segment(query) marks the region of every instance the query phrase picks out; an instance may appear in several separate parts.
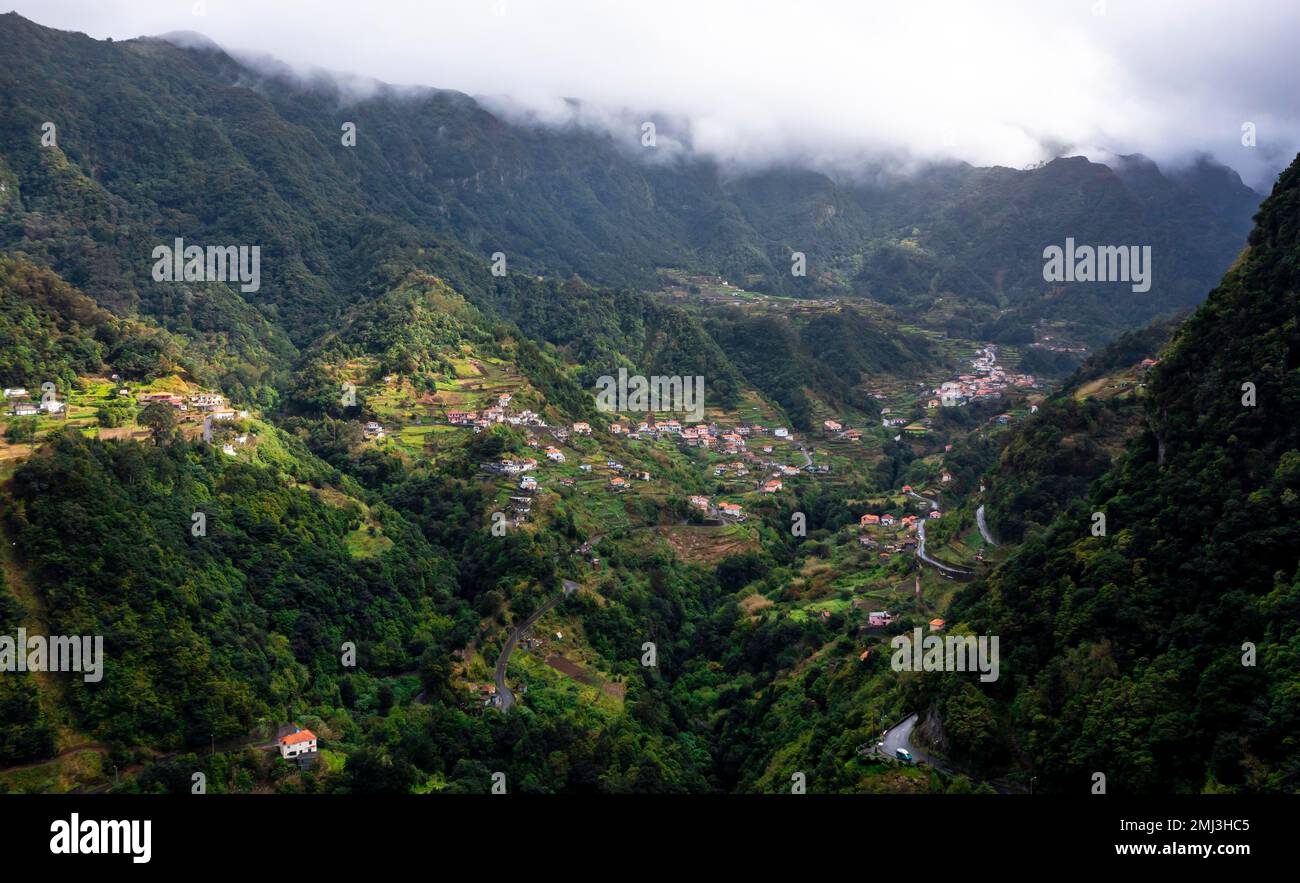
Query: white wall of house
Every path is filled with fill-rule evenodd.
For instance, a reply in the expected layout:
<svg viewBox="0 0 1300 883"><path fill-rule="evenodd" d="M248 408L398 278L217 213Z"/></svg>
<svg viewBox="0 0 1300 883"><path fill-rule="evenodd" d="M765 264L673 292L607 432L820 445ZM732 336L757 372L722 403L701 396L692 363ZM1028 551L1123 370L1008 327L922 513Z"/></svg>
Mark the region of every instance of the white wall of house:
<svg viewBox="0 0 1300 883"><path fill-rule="evenodd" d="M317 744L315 739L313 739L289 745L282 743L280 746L282 757L291 758L303 753L313 752L317 750Z"/></svg>

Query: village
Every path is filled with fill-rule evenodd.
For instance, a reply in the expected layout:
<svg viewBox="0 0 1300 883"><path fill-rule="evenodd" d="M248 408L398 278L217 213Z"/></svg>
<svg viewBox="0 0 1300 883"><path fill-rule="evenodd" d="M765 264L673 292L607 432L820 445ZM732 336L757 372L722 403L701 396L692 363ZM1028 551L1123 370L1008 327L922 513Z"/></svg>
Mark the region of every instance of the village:
<svg viewBox="0 0 1300 883"><path fill-rule="evenodd" d="M976 401L995 401L1001 399L1008 388L1031 389L1038 385L1033 375L1006 372L998 363L996 346L989 344L977 352L971 363L972 372L962 374L952 380L946 381L932 391L938 397L930 400L929 407L960 407Z"/></svg>

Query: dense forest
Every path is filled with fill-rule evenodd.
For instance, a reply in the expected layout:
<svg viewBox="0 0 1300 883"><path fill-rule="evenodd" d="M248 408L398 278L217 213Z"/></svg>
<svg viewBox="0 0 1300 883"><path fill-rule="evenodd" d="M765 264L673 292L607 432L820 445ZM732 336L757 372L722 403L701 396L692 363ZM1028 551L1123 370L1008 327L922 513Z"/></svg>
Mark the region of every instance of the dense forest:
<svg viewBox="0 0 1300 883"><path fill-rule="evenodd" d="M1300 573L1297 569L1300 441L1294 414L1300 399L1300 279L1297 275L1300 164L1293 164L1260 210L1246 253L1177 333L1156 367L1144 408L1148 420L1122 457L1079 498L1065 506L994 574L957 597L952 615L999 635L1010 656L1007 676L982 694L990 724L981 742L962 746L970 761L985 769L1009 762L1015 744L1050 788L1079 788L1096 771L1106 772L1112 791L1231 789L1294 790L1300 773L1291 725L1297 714L1294 689ZM970 698L937 684L932 699L940 716ZM1106 535L1094 536L1095 511L1106 515Z"/></svg>

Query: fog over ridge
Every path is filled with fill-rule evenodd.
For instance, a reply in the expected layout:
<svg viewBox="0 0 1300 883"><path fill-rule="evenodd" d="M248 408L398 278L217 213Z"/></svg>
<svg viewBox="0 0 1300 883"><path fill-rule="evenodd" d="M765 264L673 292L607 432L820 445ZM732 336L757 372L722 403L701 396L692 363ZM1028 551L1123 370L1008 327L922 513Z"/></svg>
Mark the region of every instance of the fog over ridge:
<svg viewBox="0 0 1300 883"><path fill-rule="evenodd" d="M164 34L176 42L213 41L242 60L271 57L306 75L338 70L347 95L359 97L384 82L464 91L511 121L595 127L635 146L645 117L659 124L659 145L669 157L688 150L740 168L787 164L847 172L873 159L901 168L938 159L1021 168L1061 155L1145 154L1167 169L1206 154L1238 171L1249 185L1264 191L1300 146L1300 103L1293 85L1294 36L1300 33L1300 6L1286 0L1255 0L1239 4L1189 0L1175 9L1154 0L991 0L979 4L925 0L892 3L813 0L809 3L663 0L652 4L598 0L398 0L360 4L328 0L267 4L250 0L188 0L184 2L105 0L92 6L72 0L14 0L13 9L41 24L115 39ZM1256 147L1242 146L1242 126L1255 126Z"/></svg>

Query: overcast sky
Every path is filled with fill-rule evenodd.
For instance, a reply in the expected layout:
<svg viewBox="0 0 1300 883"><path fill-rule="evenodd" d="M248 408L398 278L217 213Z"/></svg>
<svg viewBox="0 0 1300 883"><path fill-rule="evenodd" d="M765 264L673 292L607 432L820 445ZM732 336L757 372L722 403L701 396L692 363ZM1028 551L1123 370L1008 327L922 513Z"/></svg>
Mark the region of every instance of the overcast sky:
<svg viewBox="0 0 1300 883"><path fill-rule="evenodd" d="M1251 185L1264 190L1300 147L1300 3L1295 0L1028 0L1019 3L994 0L794 0L788 3L757 0L274 0L10 0L15 11L44 25L118 39L183 30L200 31L228 49L271 54L295 66L361 74L389 82L453 88L479 96L507 96L551 120L563 116L561 97L581 98L596 119L633 120L659 112L690 120L693 148L736 162L794 161L849 168L863 155L885 151L923 158L942 156L1019 167L1062 153L1142 152L1167 165L1204 151L1237 169ZM1257 147L1242 146L1242 126L1253 122Z"/></svg>

